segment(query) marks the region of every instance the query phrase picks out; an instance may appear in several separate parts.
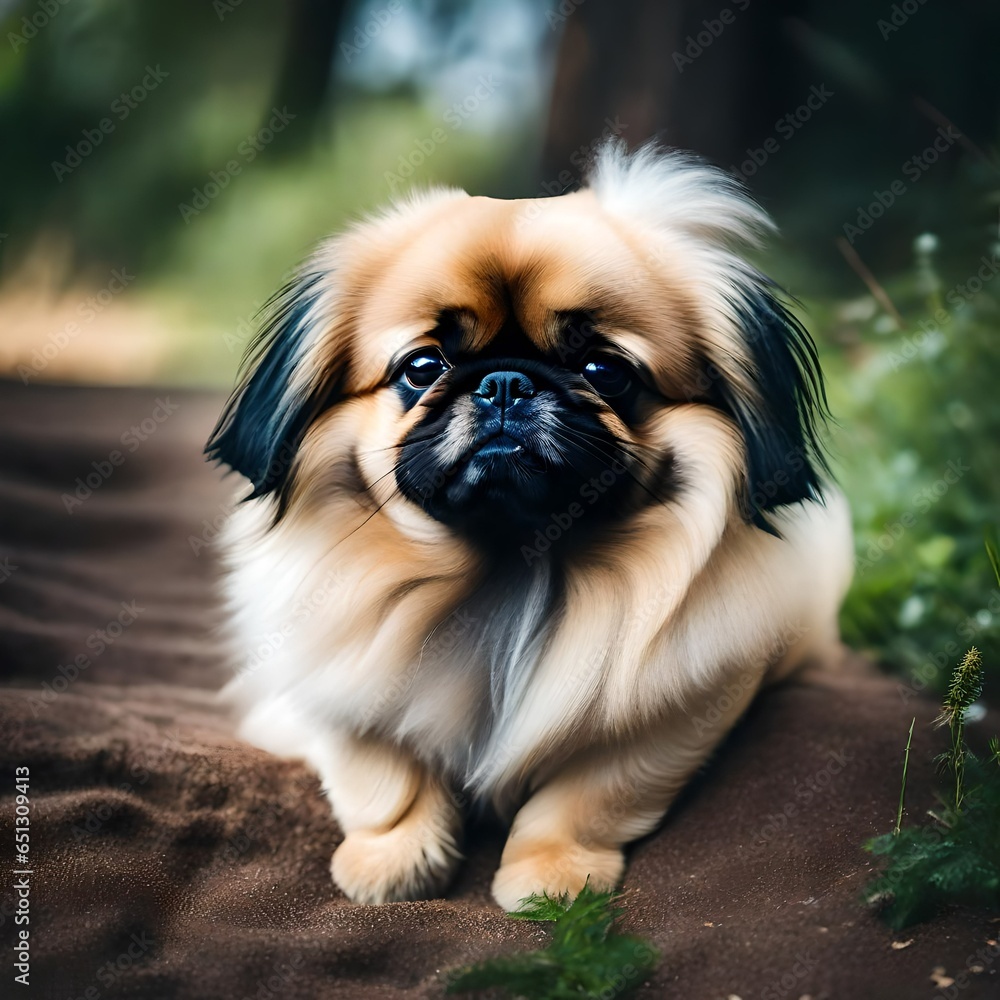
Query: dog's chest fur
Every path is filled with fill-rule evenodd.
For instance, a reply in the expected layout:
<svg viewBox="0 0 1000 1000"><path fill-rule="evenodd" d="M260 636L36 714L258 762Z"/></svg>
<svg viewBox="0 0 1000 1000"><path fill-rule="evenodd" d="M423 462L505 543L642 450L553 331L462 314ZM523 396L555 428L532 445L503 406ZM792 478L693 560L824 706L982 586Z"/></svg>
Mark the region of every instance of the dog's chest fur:
<svg viewBox="0 0 1000 1000"><path fill-rule="evenodd" d="M337 559L316 561L315 549L268 535L249 545L244 534L234 546L247 560L229 578L238 659L234 695L249 707L263 705L280 693L307 724L298 738L333 727L378 736L401 746L476 794L493 794L499 774L531 750L534 741L516 733L523 720L546 702L538 723L543 728L565 715L538 694L540 676L546 672L546 653L563 617L565 580L547 559L526 566L515 552L507 565L480 566L475 586L460 578L451 597L441 602L441 577L429 572L407 572L387 558L377 559L363 546ZM243 528L251 538L260 513L244 508L234 519L233 534ZM392 573L391 587L379 570Z"/></svg>
<svg viewBox="0 0 1000 1000"><path fill-rule="evenodd" d="M404 672L407 679L399 697L373 713L373 728L401 742L434 747L437 763L462 783L471 783L484 766L488 755L498 752L496 736L507 727L529 697L532 680L545 651L562 600L559 575L550 564L539 562L532 568L494 567L470 596L430 630L416 658Z"/></svg>

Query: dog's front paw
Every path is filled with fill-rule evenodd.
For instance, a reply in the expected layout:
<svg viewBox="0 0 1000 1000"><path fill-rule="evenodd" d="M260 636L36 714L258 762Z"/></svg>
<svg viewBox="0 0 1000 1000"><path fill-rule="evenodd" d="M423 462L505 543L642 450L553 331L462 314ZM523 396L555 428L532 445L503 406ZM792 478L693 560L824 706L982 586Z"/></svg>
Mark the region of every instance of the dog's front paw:
<svg viewBox="0 0 1000 1000"><path fill-rule="evenodd" d="M586 847L577 843L535 842L528 844L508 844L492 885L492 894L497 903L508 911L516 911L524 899L532 895L544 893L552 897L567 896L572 899L587 885L596 890L611 890L618 884L624 872L624 858L621 850L596 846Z"/></svg>
<svg viewBox="0 0 1000 1000"><path fill-rule="evenodd" d="M433 822L414 824L403 822L385 831L357 830L348 833L333 855L331 869L334 881L353 902L371 904L428 898L442 893L461 858L452 830Z"/></svg>

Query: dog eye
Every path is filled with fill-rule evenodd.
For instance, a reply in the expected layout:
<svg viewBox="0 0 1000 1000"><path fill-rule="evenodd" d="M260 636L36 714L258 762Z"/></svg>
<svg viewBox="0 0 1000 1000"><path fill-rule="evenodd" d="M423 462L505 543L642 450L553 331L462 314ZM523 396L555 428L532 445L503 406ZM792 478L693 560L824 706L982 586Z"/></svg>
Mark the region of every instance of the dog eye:
<svg viewBox="0 0 1000 1000"><path fill-rule="evenodd" d="M582 374L597 392L602 396L608 398L614 398L622 395L632 389L634 373L625 363L609 357L603 357L599 359L592 359L583 365Z"/></svg>
<svg viewBox="0 0 1000 1000"><path fill-rule="evenodd" d="M442 376L450 367L440 352L432 348L424 348L410 355L405 361L402 368L402 373L409 385L418 389L427 389Z"/></svg>

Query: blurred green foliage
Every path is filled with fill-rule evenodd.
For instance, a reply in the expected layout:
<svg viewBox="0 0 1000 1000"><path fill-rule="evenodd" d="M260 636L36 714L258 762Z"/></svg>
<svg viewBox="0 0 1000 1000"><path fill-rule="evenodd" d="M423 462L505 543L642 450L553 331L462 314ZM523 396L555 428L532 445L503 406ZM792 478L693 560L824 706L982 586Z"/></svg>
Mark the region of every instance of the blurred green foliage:
<svg viewBox="0 0 1000 1000"><path fill-rule="evenodd" d="M838 478L851 501L856 529L855 581L843 612L844 638L853 646L868 650L910 679L914 690L941 690L949 672L973 642L983 650L988 671L1000 668L1000 596L983 545L984 532L997 521L1000 492L1000 336L1000 234L994 232L982 240L979 256L949 254L949 248L928 233L915 238L912 268L885 283L885 290L905 321L902 327L869 296L849 301L810 302L811 324L820 340L832 409L838 421L830 434Z"/></svg>

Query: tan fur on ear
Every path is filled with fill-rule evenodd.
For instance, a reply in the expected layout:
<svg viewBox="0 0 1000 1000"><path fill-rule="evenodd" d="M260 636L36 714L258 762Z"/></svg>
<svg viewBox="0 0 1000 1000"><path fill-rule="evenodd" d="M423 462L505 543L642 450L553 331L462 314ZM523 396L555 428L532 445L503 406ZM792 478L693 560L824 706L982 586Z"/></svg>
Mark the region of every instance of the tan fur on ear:
<svg viewBox="0 0 1000 1000"><path fill-rule="evenodd" d="M245 735L274 752L306 756L320 772L345 838L333 859L334 880L353 900L377 902L441 892L458 861L459 801L484 799L515 819L493 892L507 908L532 891L575 892L585 883L611 887L623 874L623 845L654 828L685 781L719 742L767 677L838 656L837 612L852 569L849 516L839 493L774 508L766 531L745 519L749 448L738 407L722 406L722 398L761 407L764 376L736 304L747 299L757 278L735 249L767 227L767 219L735 186L690 160L645 153L630 159L613 150L601 155L591 188L560 198L508 203L444 190L406 201L326 244L308 265L324 282L294 364L295 377L320 386L346 357L339 393L302 431L277 520L273 497L263 497L237 507L223 537L237 674L229 692L243 705ZM587 314L604 341L646 366L662 400L629 422L591 393L602 423L635 461L632 474L649 496L557 561L523 546L524 568L501 585L477 546L404 496L394 476L401 442L428 412L420 402L407 408L393 383L393 366L418 346L440 345L442 316L450 316L461 354L474 357L512 330L535 353L559 354L570 314ZM656 471L668 466L675 490L658 496Z"/></svg>

